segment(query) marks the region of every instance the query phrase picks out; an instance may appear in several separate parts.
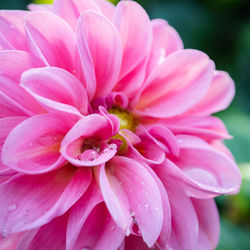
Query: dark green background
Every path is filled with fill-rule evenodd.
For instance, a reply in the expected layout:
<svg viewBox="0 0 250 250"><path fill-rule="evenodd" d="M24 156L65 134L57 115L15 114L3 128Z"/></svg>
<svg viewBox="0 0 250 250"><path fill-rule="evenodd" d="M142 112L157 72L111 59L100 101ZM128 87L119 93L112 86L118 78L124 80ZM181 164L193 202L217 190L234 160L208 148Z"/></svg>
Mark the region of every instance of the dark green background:
<svg viewBox="0 0 250 250"><path fill-rule="evenodd" d="M207 53L216 63L217 69L228 71L235 81L236 87L236 96L230 108L217 115L223 119L234 139L226 143L233 153L242 170L243 178L243 183L241 191L239 195L232 197L222 197L217 200L221 215L222 226L220 243L218 247L219 250L244 250L250 249L250 216L248 211L250 211L250 99L250 0L137 0L148 12L151 18L164 18L173 26L177 29L184 42L185 48L192 48L201 50ZM24 9L29 1L25 0L0 0L0 9Z"/></svg>

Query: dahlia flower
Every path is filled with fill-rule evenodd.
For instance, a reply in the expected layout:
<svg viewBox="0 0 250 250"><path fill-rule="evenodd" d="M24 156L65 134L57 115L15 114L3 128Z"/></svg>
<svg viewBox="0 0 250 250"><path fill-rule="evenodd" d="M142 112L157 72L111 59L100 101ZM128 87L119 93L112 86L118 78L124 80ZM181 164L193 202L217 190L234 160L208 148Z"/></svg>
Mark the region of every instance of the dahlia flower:
<svg viewBox="0 0 250 250"><path fill-rule="evenodd" d="M53 5L29 5L29 11L0 11L0 117L1 156L0 165L0 209L1 249L60 249L99 249L103 250L122 249L215 249L219 235L219 217L213 198L219 195L236 193L240 187L241 177L232 155L223 144L224 139L230 138L222 121L211 114L224 109L229 105L234 95L234 83L226 72L216 70L213 61L205 54L197 50L185 49L177 32L166 21L159 19L151 20L140 5L132 1L121 1L116 7L104 0L55 0Z"/></svg>

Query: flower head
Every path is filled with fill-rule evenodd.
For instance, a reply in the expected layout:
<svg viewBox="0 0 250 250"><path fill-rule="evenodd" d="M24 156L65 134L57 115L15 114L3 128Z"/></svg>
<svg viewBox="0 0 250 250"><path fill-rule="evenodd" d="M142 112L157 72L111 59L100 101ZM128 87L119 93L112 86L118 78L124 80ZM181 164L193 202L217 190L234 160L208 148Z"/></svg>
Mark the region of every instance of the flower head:
<svg viewBox="0 0 250 250"><path fill-rule="evenodd" d="M1 154L0 167L0 227L3 238L0 242L1 247L11 246L20 249L115 249L121 247L128 249L141 249L154 247L158 249L214 249L218 241L219 231L218 215L213 198L221 194L233 194L239 189L241 180L240 173L230 153L223 144L224 139L230 138L222 122L210 114L224 109L229 105L234 95L234 83L227 73L215 70L214 62L205 54L197 50L185 49L177 32L165 20L151 20L140 5L132 1L121 1L116 7L104 0L55 0L53 5L30 5L30 11L0 11L0 117Z"/></svg>

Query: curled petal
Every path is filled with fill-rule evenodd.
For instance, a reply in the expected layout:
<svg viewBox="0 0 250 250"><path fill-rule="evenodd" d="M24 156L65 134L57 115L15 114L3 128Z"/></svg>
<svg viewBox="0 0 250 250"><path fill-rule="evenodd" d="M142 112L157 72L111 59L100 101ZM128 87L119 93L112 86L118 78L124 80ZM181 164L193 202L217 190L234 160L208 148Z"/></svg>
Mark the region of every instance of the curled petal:
<svg viewBox="0 0 250 250"><path fill-rule="evenodd" d="M2 160L5 165L12 169L26 173L41 173L50 171L61 166L66 161L61 156L59 151L61 142L63 137L72 126L72 122L63 117L54 115L45 114L43 115L37 115L25 120L13 129L5 141L2 151Z"/></svg>
<svg viewBox="0 0 250 250"><path fill-rule="evenodd" d="M179 35L175 29L168 24L165 20L161 19L154 19L150 22L152 23L153 33L153 39L151 51L148 68L148 73L152 72L152 70L164 61L167 56L176 51L179 50L183 49L183 43Z"/></svg>
<svg viewBox="0 0 250 250"><path fill-rule="evenodd" d="M68 165L53 172L37 175L25 175L19 174L13 177L8 181L0 185L1 202L0 215L0 226L2 233L6 235L35 228L40 226L46 224L54 218L62 215L81 197L88 187L91 180L92 174L91 169L80 169L76 170Z"/></svg>
<svg viewBox="0 0 250 250"><path fill-rule="evenodd" d="M231 102L235 94L235 88L234 83L230 76L226 72L220 71L215 71L212 83L207 93L204 97L189 113L197 115L205 115L217 112L223 110L227 108Z"/></svg>
<svg viewBox="0 0 250 250"><path fill-rule="evenodd" d="M120 79L131 72L132 70L136 68L141 61L145 59L150 50L152 39L152 29L149 17L145 11L140 5L135 2L131 1L120 1L116 7L113 21L119 32L121 37L123 52L122 64L121 68Z"/></svg>
<svg viewBox="0 0 250 250"><path fill-rule="evenodd" d="M32 69L27 71L22 75L21 82L21 86L23 87L33 96L46 108L50 111L55 112L62 112L68 114L74 114L81 118L81 114L87 114L88 108L88 98L85 89L79 80L72 75L68 72L62 69L50 67L46 67L42 68Z"/></svg>
<svg viewBox="0 0 250 250"><path fill-rule="evenodd" d="M136 106L137 112L139 114L152 117L165 118L182 114L199 102L206 93L212 80L214 68L214 64L204 53L194 50L182 50L171 54L166 58L164 62L155 69L148 78L145 84L146 87L143 91Z"/></svg>
<svg viewBox="0 0 250 250"><path fill-rule="evenodd" d="M73 127L67 134L63 140L61 144L61 152L64 157L74 165L79 166L96 166L101 164L109 160L115 155L116 151L116 144L108 144L104 142L114 135L117 131L117 127L119 127L119 123L118 118L112 115L103 116L95 114L93 114L83 118L76 123Z"/></svg>
<svg viewBox="0 0 250 250"><path fill-rule="evenodd" d="M75 30L76 24L78 19L81 14L88 10L92 10L97 12L101 12L101 11L98 5L92 0L80 0L82 1L74 0L55 0L53 4L53 11L69 23L73 30Z"/></svg>
<svg viewBox="0 0 250 250"><path fill-rule="evenodd" d="M127 235L130 233L131 217L135 219L141 232L143 239L150 248L153 245L159 236L162 228L163 220L163 212L161 196L158 186L153 178L147 170L142 165L135 161L125 157L118 156L113 158L107 165L105 170L104 166L100 167L99 180L101 189L104 200L109 210L111 215L118 225L125 231Z"/></svg>
<svg viewBox="0 0 250 250"><path fill-rule="evenodd" d="M28 11L10 10L1 10L0 13L0 47L5 50L21 50L28 51L27 40L26 42L25 31L23 21L23 17L29 13Z"/></svg>
<svg viewBox="0 0 250 250"><path fill-rule="evenodd" d="M35 68L44 66L43 62L33 56L29 53L23 51L13 50L3 50L5 51L0 51L0 61L4 63L0 63L0 74L8 77L13 79L17 84L20 82L20 78L23 72L31 68Z"/></svg>
<svg viewBox="0 0 250 250"><path fill-rule="evenodd" d="M209 249L215 249L217 245L219 240L220 228L220 224L218 211L214 200L212 199L192 199L192 202L196 211L198 217L199 223L199 232L198 249L204 250Z"/></svg>
<svg viewBox="0 0 250 250"><path fill-rule="evenodd" d="M77 74L78 69L76 64L77 60L77 52L75 35L73 31L69 25L62 19L56 15L50 12L46 11L35 11L30 14L25 16L25 26L28 38L29 45L31 50L33 54L40 58L47 66L53 66L65 69L72 73ZM63 38L67 37L67 39Z"/></svg>
<svg viewBox="0 0 250 250"><path fill-rule="evenodd" d="M104 97L108 95L115 85L119 75L120 70L122 53L120 37L114 25L107 19L103 16L91 11L88 11L83 14L79 20L77 29L79 41L83 40L84 41L81 45L79 43L80 49L79 49L83 67L86 62L82 61L86 58L85 54L87 53L87 57L92 56L90 61L93 66L95 70L96 84L96 88L95 97ZM87 48L82 48L82 46L87 46ZM85 74L85 79L89 76ZM84 67L82 71L86 71Z"/></svg>

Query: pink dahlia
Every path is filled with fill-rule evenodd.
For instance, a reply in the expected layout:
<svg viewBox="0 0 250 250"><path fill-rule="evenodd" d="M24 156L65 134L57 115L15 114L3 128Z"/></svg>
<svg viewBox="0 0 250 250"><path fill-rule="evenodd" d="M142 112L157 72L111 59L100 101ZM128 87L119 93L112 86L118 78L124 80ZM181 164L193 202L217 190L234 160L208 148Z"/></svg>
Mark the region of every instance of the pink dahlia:
<svg viewBox="0 0 250 250"><path fill-rule="evenodd" d="M104 0L56 0L53 5L30 5L30 11L0 11L0 117L1 156L0 167L0 209L1 249L69 250L92 249L108 250L127 249L214 249L219 238L219 217L213 198L222 194L233 194L240 188L241 176L232 156L223 144L223 139L230 138L222 122L211 114L227 107L234 96L234 83L227 73L215 70L214 63L202 52L184 48L178 33L163 19L150 20L142 7L133 1L121 1L116 7Z"/></svg>

